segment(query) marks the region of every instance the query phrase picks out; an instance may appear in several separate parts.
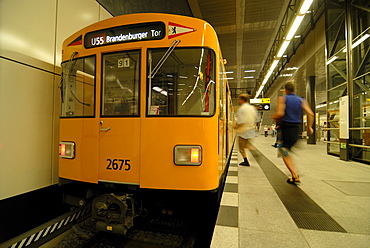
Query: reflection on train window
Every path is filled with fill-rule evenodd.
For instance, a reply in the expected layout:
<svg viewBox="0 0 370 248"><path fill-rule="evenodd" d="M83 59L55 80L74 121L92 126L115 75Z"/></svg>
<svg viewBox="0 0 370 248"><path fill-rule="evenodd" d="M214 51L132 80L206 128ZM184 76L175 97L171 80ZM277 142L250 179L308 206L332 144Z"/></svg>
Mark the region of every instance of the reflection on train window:
<svg viewBox="0 0 370 248"><path fill-rule="evenodd" d="M149 89L148 115L171 116L212 116L215 111L215 56L212 50L205 48L176 48L171 52L167 52L168 49L155 49L149 50L148 73Z"/></svg>
<svg viewBox="0 0 370 248"><path fill-rule="evenodd" d="M103 55L103 71L102 102L102 116L138 116L139 84L139 69L140 65L139 61L140 53L139 51L127 51L116 53Z"/></svg>
<svg viewBox="0 0 370 248"><path fill-rule="evenodd" d="M89 117L94 116L94 111L95 99L94 95L95 89L95 56L93 57L88 57L71 60L63 63L62 66L62 81L60 86L62 98L62 102L61 117Z"/></svg>

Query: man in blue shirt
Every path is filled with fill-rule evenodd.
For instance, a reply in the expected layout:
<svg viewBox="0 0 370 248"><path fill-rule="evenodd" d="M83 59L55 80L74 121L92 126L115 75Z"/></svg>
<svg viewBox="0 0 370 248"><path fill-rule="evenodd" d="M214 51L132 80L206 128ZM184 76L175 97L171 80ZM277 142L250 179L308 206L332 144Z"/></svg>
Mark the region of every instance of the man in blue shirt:
<svg viewBox="0 0 370 248"><path fill-rule="evenodd" d="M279 128L281 131L281 139L279 146L279 153L292 176L287 182L291 184L300 184L300 179L295 169L294 164L291 157L289 153L291 149L297 141L299 134L300 126L302 126L302 110L304 110L307 116L307 120L308 134L313 134L313 129L312 127L314 118L314 114L307 102L307 101L298 96L294 94L295 90L294 84L291 82L289 82L284 86L285 96L279 97L276 112L273 117L277 121Z"/></svg>

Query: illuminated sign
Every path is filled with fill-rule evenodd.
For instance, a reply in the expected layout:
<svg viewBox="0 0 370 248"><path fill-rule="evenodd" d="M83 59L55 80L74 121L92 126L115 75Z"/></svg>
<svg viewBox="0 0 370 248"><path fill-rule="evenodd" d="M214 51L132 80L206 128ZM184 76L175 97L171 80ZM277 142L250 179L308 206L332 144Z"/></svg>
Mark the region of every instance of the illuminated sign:
<svg viewBox="0 0 370 248"><path fill-rule="evenodd" d="M148 23L144 23L136 24L114 27L87 33L84 38L84 44L85 48L90 48L116 44L123 43L141 41L154 40L158 40L163 39L166 35L166 25L162 22L152 22Z"/></svg>
<svg viewBox="0 0 370 248"><path fill-rule="evenodd" d="M270 109L270 98L261 98L257 99L252 99L250 100L250 104L251 104L256 107L257 110L269 111Z"/></svg>
<svg viewBox="0 0 370 248"><path fill-rule="evenodd" d="M252 104L265 104L270 103L270 98L260 98L258 99L251 99L250 102Z"/></svg>

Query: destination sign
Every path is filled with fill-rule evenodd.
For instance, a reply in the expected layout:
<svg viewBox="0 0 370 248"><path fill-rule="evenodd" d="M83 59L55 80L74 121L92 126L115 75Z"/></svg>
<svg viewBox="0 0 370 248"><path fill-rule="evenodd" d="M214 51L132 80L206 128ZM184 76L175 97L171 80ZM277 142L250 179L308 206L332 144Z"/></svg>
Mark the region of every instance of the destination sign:
<svg viewBox="0 0 370 248"><path fill-rule="evenodd" d="M155 40L159 40L165 38L166 34L166 25L162 22L151 22L149 23L144 23L128 25L121 26L104 29L87 33L84 39L84 44L85 48L90 48L116 44L123 43L140 41Z"/></svg>

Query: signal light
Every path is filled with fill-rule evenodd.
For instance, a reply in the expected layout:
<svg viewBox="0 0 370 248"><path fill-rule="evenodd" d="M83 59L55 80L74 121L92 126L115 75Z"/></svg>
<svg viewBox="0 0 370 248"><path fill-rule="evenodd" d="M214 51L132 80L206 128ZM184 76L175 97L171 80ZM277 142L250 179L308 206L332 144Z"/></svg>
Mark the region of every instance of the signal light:
<svg viewBox="0 0 370 248"><path fill-rule="evenodd" d="M59 155L61 156L65 156L66 154L66 144L60 144L59 147Z"/></svg>
<svg viewBox="0 0 370 248"><path fill-rule="evenodd" d="M59 156L62 158L73 159L75 156L75 143L73 142L60 142L59 147Z"/></svg>
<svg viewBox="0 0 370 248"><path fill-rule="evenodd" d="M177 165L193 165L198 166L196 165L201 165L202 161L202 150L201 146L195 146L179 145L174 147L174 163Z"/></svg>
<svg viewBox="0 0 370 248"><path fill-rule="evenodd" d="M199 153L200 149L198 148L192 148L191 151L191 163L199 163Z"/></svg>

